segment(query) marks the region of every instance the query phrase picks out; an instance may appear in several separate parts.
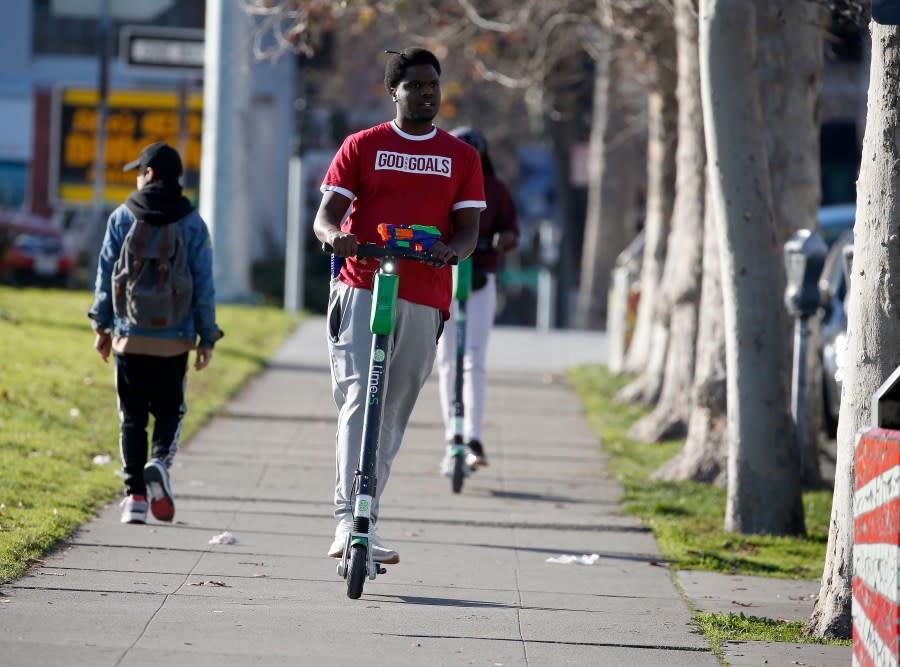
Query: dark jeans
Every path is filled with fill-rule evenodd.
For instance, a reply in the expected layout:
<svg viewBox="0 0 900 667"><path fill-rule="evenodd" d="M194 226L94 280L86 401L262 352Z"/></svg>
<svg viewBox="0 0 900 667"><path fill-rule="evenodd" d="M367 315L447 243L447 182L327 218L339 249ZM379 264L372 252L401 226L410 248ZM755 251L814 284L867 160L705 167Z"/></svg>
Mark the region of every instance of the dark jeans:
<svg viewBox="0 0 900 667"><path fill-rule="evenodd" d="M126 495L147 495L143 475L143 469L148 459L147 427L150 413L154 416L152 444L152 457L162 460L168 469L176 452L183 418L186 412L184 396L188 358L188 352L172 357L164 357L134 354L115 354L116 382L120 420L120 449L123 462Z"/></svg>

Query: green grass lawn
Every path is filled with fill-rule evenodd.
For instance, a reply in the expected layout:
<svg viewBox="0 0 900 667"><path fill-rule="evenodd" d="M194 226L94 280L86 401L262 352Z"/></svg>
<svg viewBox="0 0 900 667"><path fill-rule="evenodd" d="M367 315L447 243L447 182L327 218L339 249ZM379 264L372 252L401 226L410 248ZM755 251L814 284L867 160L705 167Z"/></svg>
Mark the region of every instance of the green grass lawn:
<svg viewBox="0 0 900 667"><path fill-rule="evenodd" d="M688 569L761 576L816 580L822 575L826 550L832 497L830 490L805 491L803 495L807 534L799 537L779 537L728 533L723 529L726 500L726 491L703 483L653 481L648 478L657 468L681 450L684 440L659 443L641 443L629 439L625 433L648 410L614 403L613 397L630 379L613 375L601 366L584 366L572 370L568 376L582 400L589 420L610 457L610 469L624 485L623 508L640 518L653 532L663 557L673 569ZM713 640L741 639L809 641L800 635L801 624L763 619L742 619L733 615L701 614L695 620Z"/></svg>
<svg viewBox="0 0 900 667"><path fill-rule="evenodd" d="M93 298L90 292L0 288L0 498L0 583L21 575L29 564L71 533L121 490L121 480L115 473L121 466L118 450L118 422L112 363L104 364L93 348L94 335L86 314ZM227 335L216 345L212 365L200 372L189 370L187 405L183 434L185 440L252 375L259 371L300 319L275 308L227 305L218 307L218 323ZM109 465L94 464L95 456L110 456Z"/></svg>
<svg viewBox="0 0 900 667"><path fill-rule="evenodd" d="M705 636L710 640L713 650L717 655L721 655L722 644L727 641L758 641L823 644L848 646L852 644L849 640L821 639L802 636L802 622L786 621L734 613L724 614L701 613L695 615L693 620L700 628Z"/></svg>
<svg viewBox="0 0 900 667"><path fill-rule="evenodd" d="M790 578L815 579L822 575L831 505L831 492L823 489L803 493L807 535L802 537L746 536L725 532L723 528L726 498L725 490L704 483L651 481L649 475L683 448L684 440L659 443L640 443L627 438L626 433L630 426L646 413L645 409L615 404L612 397L629 379L613 376L602 367L582 367L571 371L570 378L585 404L590 422L602 439L604 450L610 454L612 472L624 483L625 493L623 500L626 510L638 516L654 533L664 558L675 568Z"/></svg>

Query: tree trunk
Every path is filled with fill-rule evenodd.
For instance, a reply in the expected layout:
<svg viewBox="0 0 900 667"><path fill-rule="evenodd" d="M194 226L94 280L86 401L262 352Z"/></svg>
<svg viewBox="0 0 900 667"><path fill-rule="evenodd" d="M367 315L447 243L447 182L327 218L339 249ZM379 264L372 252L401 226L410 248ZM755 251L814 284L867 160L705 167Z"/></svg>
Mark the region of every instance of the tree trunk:
<svg viewBox="0 0 900 667"><path fill-rule="evenodd" d="M645 240L640 285L640 298L634 332L626 357L625 370L630 373L641 373L647 367L652 349L653 322L664 261L674 199L675 173L675 151L677 118L676 77L672 64L675 60L674 31L661 14L660 19L652 24L659 31L653 58L649 64L647 176L647 200L644 230ZM629 396L624 400L638 399L648 393L641 388L636 394Z"/></svg>
<svg viewBox="0 0 900 667"><path fill-rule="evenodd" d="M838 448L829 538L821 586L813 612L805 627L806 633L819 637L851 637L851 588L854 524L853 518L854 454L858 430L871 425L871 396L900 363L900 249L896 227L900 216L900 28L871 23L872 53L866 125L857 195L857 220L854 230L854 256L849 292L846 357L849 361L843 383L837 439Z"/></svg>
<svg viewBox="0 0 900 667"><path fill-rule="evenodd" d="M576 327L583 329L599 330L605 328L610 277L617 257L634 235L633 207L635 196L630 170L631 159L628 142L621 141L625 123L624 94L612 83L617 67L610 43L599 44L600 54L595 60L594 95L588 162L588 175L589 179L584 244L582 252L581 273L576 312Z"/></svg>
<svg viewBox="0 0 900 667"><path fill-rule="evenodd" d="M721 253L725 323L729 459L725 529L745 534L803 534L804 523L799 480L799 461L789 403L786 348L777 333L786 330L786 313L782 302L785 283L783 257L774 222L756 67L755 2L744 0L702 0L700 24L700 52L703 106L713 200Z"/></svg>
<svg viewBox="0 0 900 667"><path fill-rule="evenodd" d="M818 229L817 213L821 198L819 143L819 109L824 67L823 42L826 13L824 5L814 2L772 2L761 4L758 19L760 65L763 114L768 142L770 176L772 185L774 209L779 238L782 245L798 229ZM817 318L810 318L811 333L806 368L806 416L802 474L805 485L816 486L822 481L818 464L820 435L823 427L822 372L818 352L819 327ZM784 332L783 340L792 359L793 322L789 320L789 329Z"/></svg>
<svg viewBox="0 0 900 667"><path fill-rule="evenodd" d="M668 346L661 395L654 411L638 422L629 431L629 437L648 442L684 437L690 412L690 401L694 370L700 294L703 228L705 151L700 90L699 59L697 40L697 0L676 0L675 16L678 56L678 133L676 191L672 224L665 264L661 307L669 311L658 321L668 323Z"/></svg>
<svg viewBox="0 0 900 667"><path fill-rule="evenodd" d="M653 479L672 480L690 480L708 482L724 487L727 481L726 376L724 316L718 241L708 178L705 199L702 280L699 320L699 334L696 353L696 364L691 392L691 409L686 440L683 449L653 474Z"/></svg>

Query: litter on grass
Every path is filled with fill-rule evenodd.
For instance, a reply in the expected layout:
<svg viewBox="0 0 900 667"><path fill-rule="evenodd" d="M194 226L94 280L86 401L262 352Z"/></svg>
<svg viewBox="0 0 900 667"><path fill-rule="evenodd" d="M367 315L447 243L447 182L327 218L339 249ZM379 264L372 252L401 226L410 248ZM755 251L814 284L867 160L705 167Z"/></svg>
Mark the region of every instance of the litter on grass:
<svg viewBox="0 0 900 667"><path fill-rule="evenodd" d="M238 542L237 538L227 531L215 536L209 540L209 544L234 544Z"/></svg>
<svg viewBox="0 0 900 667"><path fill-rule="evenodd" d="M545 562L557 564L568 564L593 565L599 558L599 554L583 555L576 555L564 554L559 556L547 558Z"/></svg>
<svg viewBox="0 0 900 667"><path fill-rule="evenodd" d="M108 465L111 461L111 456L103 454L99 454L94 456L92 460L93 464L98 465Z"/></svg>

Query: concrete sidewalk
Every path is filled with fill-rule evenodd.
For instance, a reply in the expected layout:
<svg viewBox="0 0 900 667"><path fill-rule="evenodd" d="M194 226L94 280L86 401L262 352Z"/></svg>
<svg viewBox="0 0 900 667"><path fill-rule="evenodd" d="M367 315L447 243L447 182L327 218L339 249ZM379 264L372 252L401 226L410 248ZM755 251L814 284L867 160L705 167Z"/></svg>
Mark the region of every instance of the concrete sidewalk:
<svg viewBox="0 0 900 667"><path fill-rule="evenodd" d="M605 340L602 335L495 328L491 344L489 396L484 438L492 464L469 478L461 494L452 494L448 480L436 474L444 445L434 376L423 392L383 499L379 533L401 556L401 563L367 584L361 600L351 601L326 552L333 532L332 510L335 410L331 397L322 319L314 318L299 329L260 374L180 451L171 475L178 505L175 524L120 525L118 506L107 507L39 568L0 590L0 662L4 665L316 665L358 661L378 665L719 665L705 640L690 624L691 612L659 556L653 536L634 519L618 512L621 485L607 474L605 457L561 371L572 364L605 361ZM761 615L808 614L817 584L790 590L786 583L682 572L680 582L698 608ZM847 665L850 648L737 644L726 647L729 665ZM593 565L555 564L551 557L598 554ZM226 530L238 540L233 545L209 543Z"/></svg>

